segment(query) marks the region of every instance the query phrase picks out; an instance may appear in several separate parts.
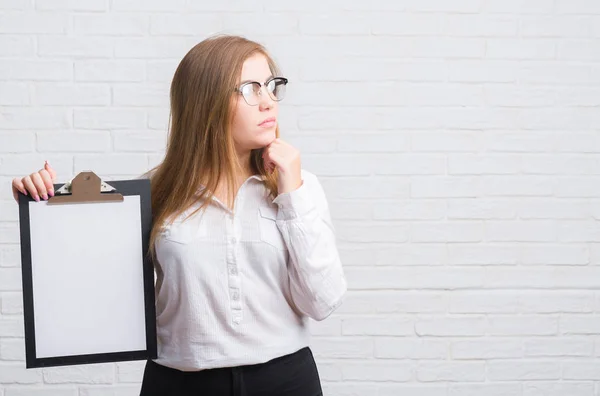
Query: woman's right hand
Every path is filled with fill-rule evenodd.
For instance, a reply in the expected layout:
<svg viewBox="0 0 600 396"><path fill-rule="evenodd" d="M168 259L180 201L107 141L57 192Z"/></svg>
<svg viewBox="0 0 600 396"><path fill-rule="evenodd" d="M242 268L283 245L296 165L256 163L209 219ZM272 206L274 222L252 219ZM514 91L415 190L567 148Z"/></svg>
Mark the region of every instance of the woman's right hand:
<svg viewBox="0 0 600 396"><path fill-rule="evenodd" d="M16 201L18 202L18 191L26 195L30 194L36 201L40 201L40 197L45 200L47 200L49 196L54 196L54 191L53 184L56 178L56 173L47 161L46 161L43 168L38 171L22 178L15 178L12 183L13 195Z"/></svg>

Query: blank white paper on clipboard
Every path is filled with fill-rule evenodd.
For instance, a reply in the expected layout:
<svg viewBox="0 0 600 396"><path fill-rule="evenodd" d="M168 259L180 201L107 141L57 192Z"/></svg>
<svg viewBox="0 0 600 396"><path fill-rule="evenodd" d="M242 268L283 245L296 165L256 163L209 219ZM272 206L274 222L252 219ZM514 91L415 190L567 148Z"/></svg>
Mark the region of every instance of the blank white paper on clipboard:
<svg viewBox="0 0 600 396"><path fill-rule="evenodd" d="M75 355L98 353L112 353L124 350L140 350L146 347L145 329L142 243L140 229L140 196L125 196L124 202L77 205L48 205L30 202L33 292L36 333L36 348L38 358L51 357L62 354ZM86 262L81 262L78 257L87 257Z"/></svg>

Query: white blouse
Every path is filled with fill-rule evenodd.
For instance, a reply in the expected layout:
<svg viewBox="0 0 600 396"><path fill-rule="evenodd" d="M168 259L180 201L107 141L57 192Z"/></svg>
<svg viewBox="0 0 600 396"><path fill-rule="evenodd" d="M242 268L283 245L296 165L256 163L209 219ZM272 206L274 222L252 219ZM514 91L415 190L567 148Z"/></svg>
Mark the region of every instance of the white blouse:
<svg viewBox="0 0 600 396"><path fill-rule="evenodd" d="M337 248L335 235L324 190L314 174L302 169L303 185L294 191L281 194L271 202L264 180L258 175L251 176L241 186L236 196L234 213L215 197L205 211L183 220L199 203L189 209L170 225L165 225L156 245L157 261L156 307L157 314L158 358L153 361L163 365L185 371L261 363L298 350L309 345L309 319L322 320L331 314L342 302L347 286Z"/></svg>

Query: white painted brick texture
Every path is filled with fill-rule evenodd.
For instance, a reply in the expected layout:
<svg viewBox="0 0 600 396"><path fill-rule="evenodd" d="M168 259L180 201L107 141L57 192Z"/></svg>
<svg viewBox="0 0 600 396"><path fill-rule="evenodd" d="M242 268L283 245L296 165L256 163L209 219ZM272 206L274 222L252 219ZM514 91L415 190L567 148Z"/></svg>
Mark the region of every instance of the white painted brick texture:
<svg viewBox="0 0 600 396"><path fill-rule="evenodd" d="M0 359L0 396L137 396L143 372L143 361L25 371L17 207L10 192L10 179L37 170L46 158L56 167L61 182L88 168L109 180L137 176L159 162L164 152L168 118L168 86L180 58L196 43L213 33L238 33L260 41L269 48L290 80L288 99L281 104L282 136L301 150L304 166L318 175L328 195L349 286L346 302L326 321L313 324L312 344L327 396L600 396L600 82L600 2L593 0L421 0L332 1L66 0L0 0Z"/></svg>

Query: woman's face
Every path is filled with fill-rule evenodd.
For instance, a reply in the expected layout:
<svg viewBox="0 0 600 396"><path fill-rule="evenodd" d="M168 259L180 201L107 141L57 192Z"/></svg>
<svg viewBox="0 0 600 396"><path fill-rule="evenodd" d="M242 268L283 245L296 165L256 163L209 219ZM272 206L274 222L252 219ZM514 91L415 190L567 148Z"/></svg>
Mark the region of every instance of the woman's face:
<svg viewBox="0 0 600 396"><path fill-rule="evenodd" d="M259 95L251 96L255 99L250 101L252 105L248 104L242 95L238 93L234 94L234 117L232 123L232 134L238 153L268 146L276 137L276 132L278 112L278 103L272 99L264 85L272 76L267 60L262 54L256 54L244 62L240 78L238 82L238 88L247 81L254 81L263 84ZM252 91L251 86L247 86L247 92Z"/></svg>

